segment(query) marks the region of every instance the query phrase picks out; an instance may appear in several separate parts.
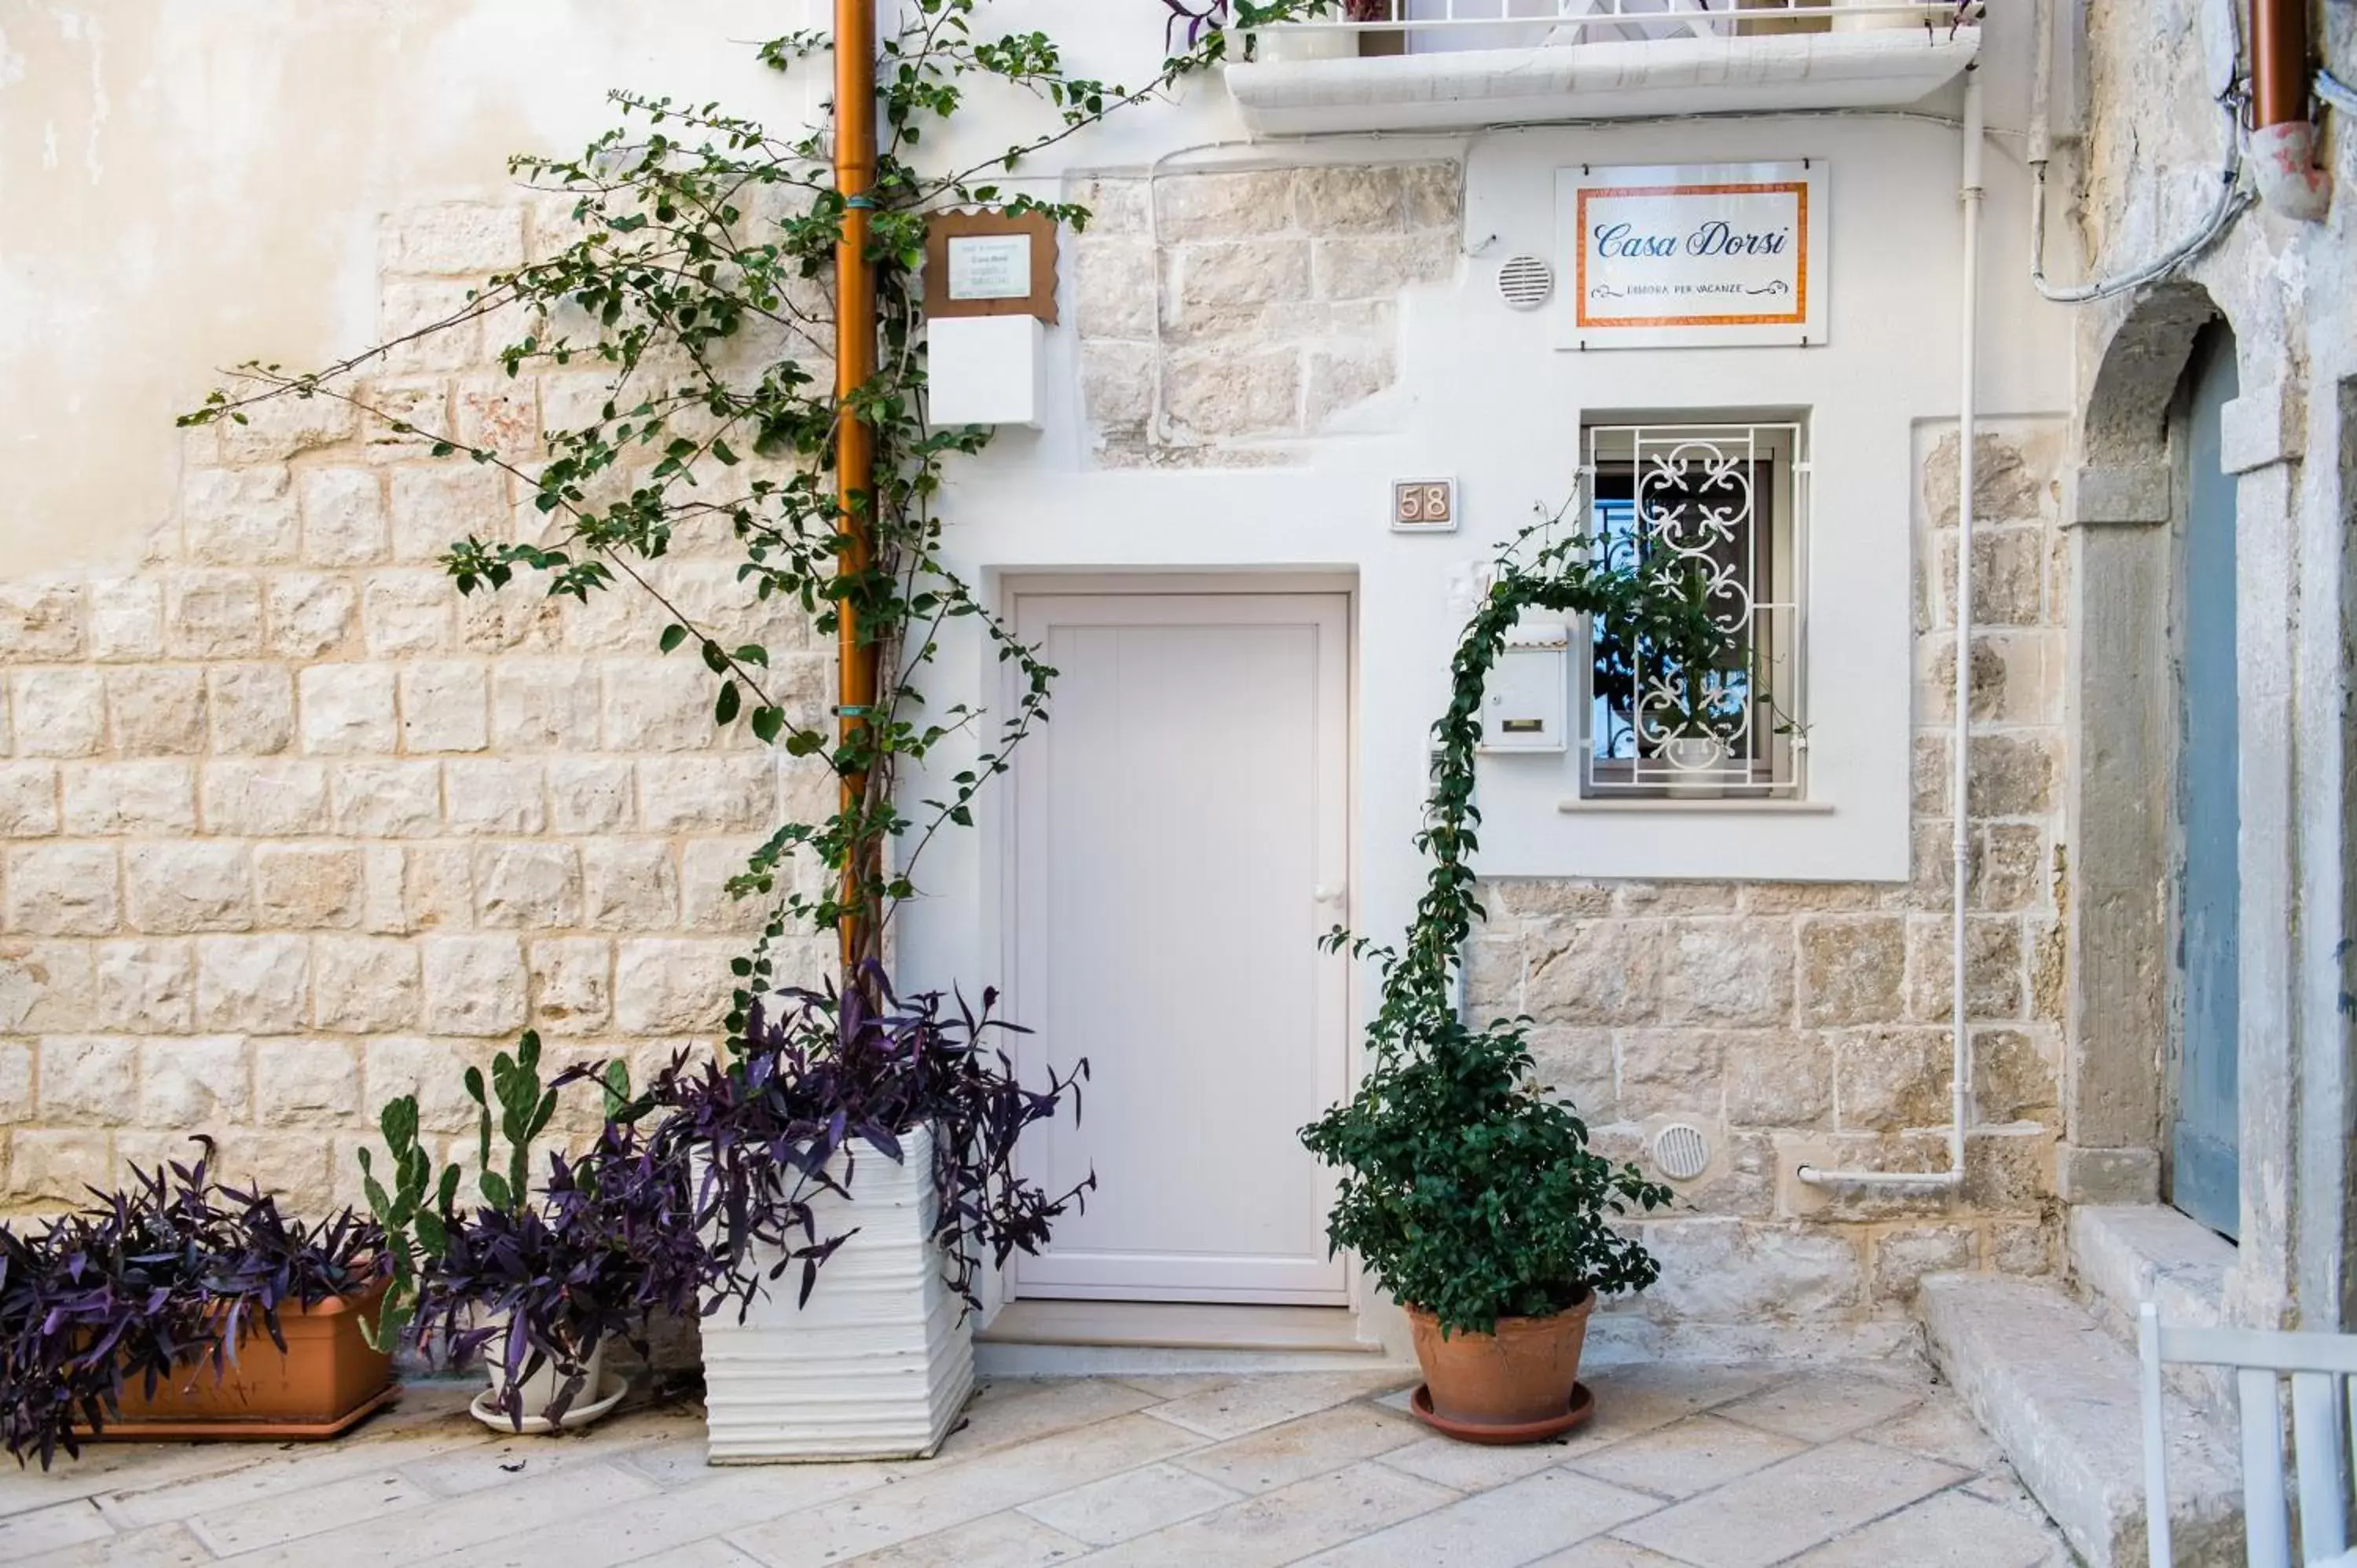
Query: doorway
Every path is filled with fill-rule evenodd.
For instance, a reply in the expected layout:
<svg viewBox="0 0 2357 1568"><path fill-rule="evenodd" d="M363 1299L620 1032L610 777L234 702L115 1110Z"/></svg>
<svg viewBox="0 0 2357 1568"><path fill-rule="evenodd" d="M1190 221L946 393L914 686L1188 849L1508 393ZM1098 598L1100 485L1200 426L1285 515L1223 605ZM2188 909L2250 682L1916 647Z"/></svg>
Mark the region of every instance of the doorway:
<svg viewBox="0 0 2357 1568"><path fill-rule="evenodd" d="M2239 731L2236 637L2236 481L2222 463L2221 422L2224 404L2238 395L2233 337L2222 322L2203 329L2188 369L2179 414L2185 497L2178 578L2179 726L2174 799L2178 845L2174 983L2176 1050L2169 1159L2169 1198L2174 1207L2230 1239L2239 1233Z"/></svg>
<svg viewBox="0 0 2357 1568"><path fill-rule="evenodd" d="M1016 754L1010 847L1011 1015L1035 1030L1017 1047L1030 1079L1086 1057L1082 1120L1036 1127L1020 1146L1026 1174L1053 1192L1096 1174L1085 1212L1066 1215L1042 1254L1015 1259L1007 1283L1016 1298L1343 1305L1349 1297L1344 1262L1329 1255L1324 1228L1333 1186L1296 1133L1345 1091L1349 1024L1347 961L1318 949L1317 936L1347 917L1350 803L1350 599L1344 593L1152 591L1018 592L1013 610L1018 635L1059 671L1049 722Z"/></svg>

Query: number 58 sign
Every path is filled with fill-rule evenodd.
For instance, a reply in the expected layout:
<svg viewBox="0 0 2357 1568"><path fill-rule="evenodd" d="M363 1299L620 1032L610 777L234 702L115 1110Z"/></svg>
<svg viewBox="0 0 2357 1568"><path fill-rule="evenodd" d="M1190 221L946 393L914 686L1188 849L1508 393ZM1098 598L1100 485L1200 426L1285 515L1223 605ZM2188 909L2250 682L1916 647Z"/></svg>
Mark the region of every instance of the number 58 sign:
<svg viewBox="0 0 2357 1568"><path fill-rule="evenodd" d="M1391 527L1395 532L1453 532L1458 525L1453 479L1448 478L1394 480Z"/></svg>

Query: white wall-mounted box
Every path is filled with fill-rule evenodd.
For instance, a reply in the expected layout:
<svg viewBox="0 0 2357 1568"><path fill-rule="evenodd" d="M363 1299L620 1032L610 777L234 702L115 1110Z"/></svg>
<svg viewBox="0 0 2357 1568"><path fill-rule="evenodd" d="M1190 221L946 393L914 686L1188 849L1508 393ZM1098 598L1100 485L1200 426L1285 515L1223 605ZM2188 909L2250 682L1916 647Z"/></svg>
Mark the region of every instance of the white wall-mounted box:
<svg viewBox="0 0 2357 1568"><path fill-rule="evenodd" d="M966 425L1039 425L1044 409L1046 387L1045 325L1028 314L934 318L928 323L930 419L934 427Z"/></svg>
<svg viewBox="0 0 2357 1568"><path fill-rule="evenodd" d="M1563 753L1567 747L1570 630L1563 622L1518 626L1510 632L1486 685L1481 713L1483 752Z"/></svg>

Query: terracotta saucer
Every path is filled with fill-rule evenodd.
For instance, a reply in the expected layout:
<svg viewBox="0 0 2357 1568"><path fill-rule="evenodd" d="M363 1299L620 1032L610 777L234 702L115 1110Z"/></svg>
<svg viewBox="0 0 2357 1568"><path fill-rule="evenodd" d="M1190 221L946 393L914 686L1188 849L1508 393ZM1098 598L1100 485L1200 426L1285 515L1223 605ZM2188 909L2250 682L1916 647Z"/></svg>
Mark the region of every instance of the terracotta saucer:
<svg viewBox="0 0 2357 1568"><path fill-rule="evenodd" d="M1410 1398L1411 1413L1432 1428L1453 1438L1476 1444L1505 1445L1541 1442L1561 1437L1587 1422L1595 1411L1593 1391L1584 1383L1576 1384L1567 1409L1562 1415L1534 1423L1512 1424L1489 1424L1455 1422L1436 1413L1427 1387L1419 1383Z"/></svg>

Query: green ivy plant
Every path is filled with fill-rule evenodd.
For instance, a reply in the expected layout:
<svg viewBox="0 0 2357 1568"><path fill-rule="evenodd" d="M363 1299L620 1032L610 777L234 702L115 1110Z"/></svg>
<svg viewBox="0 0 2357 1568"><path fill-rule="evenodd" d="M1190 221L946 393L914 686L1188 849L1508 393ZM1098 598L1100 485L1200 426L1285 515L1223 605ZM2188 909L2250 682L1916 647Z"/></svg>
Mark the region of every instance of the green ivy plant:
<svg viewBox="0 0 2357 1568"><path fill-rule="evenodd" d="M1402 948L1378 947L1337 927L1326 945L1381 961L1381 1004L1368 1032L1368 1069L1354 1094L1301 1132L1305 1146L1340 1173L1328 1234L1335 1250L1352 1251L1399 1302L1435 1315L1444 1334L1493 1332L1499 1317L1552 1316L1589 1298L1641 1290L1658 1277L1658 1263L1616 1220L1670 1203L1673 1194L1631 1164L1617 1166L1594 1152L1576 1107L1536 1088L1524 1017L1473 1026L1456 1004L1455 977L1475 921L1484 918L1473 860L1479 846L1476 767L1484 686L1518 618L1532 609L1582 615L1624 637L1692 641L1711 625L1709 605L1683 574L1643 564L1610 565L1594 560L1584 533L1549 541L1563 521L1560 513L1526 529L1498 558L1493 583L1460 636L1452 661L1450 705L1433 727L1437 753L1425 823L1413 842L1430 863L1425 887Z"/></svg>

